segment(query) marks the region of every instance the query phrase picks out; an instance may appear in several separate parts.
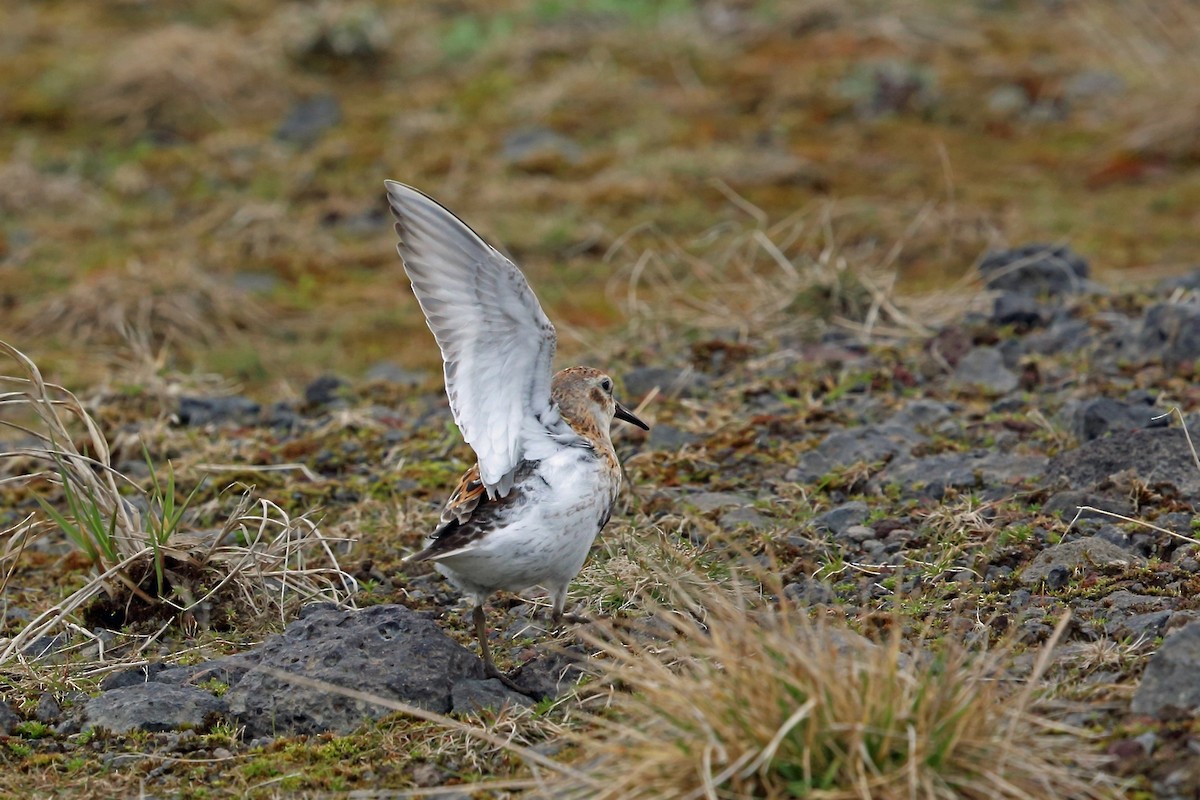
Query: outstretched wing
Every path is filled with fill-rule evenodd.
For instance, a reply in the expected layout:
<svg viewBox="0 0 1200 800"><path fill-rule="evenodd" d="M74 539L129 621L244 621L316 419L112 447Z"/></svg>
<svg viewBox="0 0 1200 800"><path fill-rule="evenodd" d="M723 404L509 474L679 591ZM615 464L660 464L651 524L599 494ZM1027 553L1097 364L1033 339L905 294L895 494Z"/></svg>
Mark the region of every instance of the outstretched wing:
<svg viewBox="0 0 1200 800"><path fill-rule="evenodd" d="M504 497L511 488L515 469L522 460L532 432L544 430L543 417L551 408L551 367L556 345L556 332L519 269L444 207L415 189L393 181L384 182L400 239L398 249L415 294L443 355L446 389L454 419L478 458L480 479L489 496Z"/></svg>

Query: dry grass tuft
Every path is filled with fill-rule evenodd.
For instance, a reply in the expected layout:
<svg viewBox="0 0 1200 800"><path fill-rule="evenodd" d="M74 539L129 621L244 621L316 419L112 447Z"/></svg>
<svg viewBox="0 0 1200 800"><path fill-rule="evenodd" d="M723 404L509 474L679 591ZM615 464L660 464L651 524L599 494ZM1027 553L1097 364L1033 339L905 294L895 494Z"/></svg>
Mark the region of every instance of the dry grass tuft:
<svg viewBox="0 0 1200 800"><path fill-rule="evenodd" d="M906 652L897 633L885 644L874 644L834 624L811 620L795 608L776 608L748 590L702 580L688 590L675 583L669 603L656 606L657 633L625 630L594 639L593 644L611 662L604 679L617 688L614 703L578 743L592 786L564 782L552 788L552 796L716 798L742 797L881 798L1003 798L1112 796L1096 769L1102 761L1083 732L1039 716L1035 685L1049 659L1044 656L1033 679L1021 687L1002 680L1001 660L994 655L971 655L950 644L936 652Z"/></svg>
<svg viewBox="0 0 1200 800"><path fill-rule="evenodd" d="M175 23L140 35L118 47L93 86L84 90L80 109L86 117L105 124L118 124L133 136L152 131L184 136L191 136L226 127L244 118L270 118L282 110L287 99L277 61L255 44L230 30L208 30Z"/></svg>
<svg viewBox="0 0 1200 800"><path fill-rule="evenodd" d="M262 317L237 293L210 277L191 261L149 264L131 261L124 270L86 276L65 292L53 294L22 312L24 319L19 332L30 337L56 337L102 345L123 344L142 347L150 353L164 348L187 352L260 327Z"/></svg>
<svg viewBox="0 0 1200 800"><path fill-rule="evenodd" d="M0 461L20 464L23 471L3 478L0 483L42 485L64 498L58 507L36 494L45 516L32 513L0 534L0 566L5 586L34 538L61 530L94 565L95 577L62 601L41 613L13 638L0 641L0 664L25 657L29 644L57 629L86 630L80 622L91 621L114 627L149 622L179 622L189 629L219 619L219 615L277 613L282 616L298 602L320 598L344 603L355 590L354 579L340 569L334 550L342 541L326 537L308 515L292 516L275 504L244 489L234 510L218 529L188 529L189 501L178 502L173 471L161 478L152 465L149 489L114 470L108 441L79 399L63 387L45 382L35 363L18 350L0 341L0 352L16 363L23 375L0 375L0 410L11 413L0 420L0 427L17 432L23 440L0 454Z"/></svg>
<svg viewBox="0 0 1200 800"><path fill-rule="evenodd" d="M863 339L928 336L939 321L961 313L971 295L965 283L925 295L920 301L901 298L896 285L911 251L926 259L933 248L940 248L942 261L969 263L998 238L989 227L960 216L953 205L926 204L906 220L897 215L882 225L896 233L892 245L880 245L878 210L834 204L802 209L779 222L720 182L718 187L740 216L683 243L645 227L629 231L615 242L605 258L621 257L631 265L619 271L609 289L642 338L669 337L682 326L738 332L743 336L781 337L807 333L833 326L851 331ZM860 229L867 214L873 227Z"/></svg>

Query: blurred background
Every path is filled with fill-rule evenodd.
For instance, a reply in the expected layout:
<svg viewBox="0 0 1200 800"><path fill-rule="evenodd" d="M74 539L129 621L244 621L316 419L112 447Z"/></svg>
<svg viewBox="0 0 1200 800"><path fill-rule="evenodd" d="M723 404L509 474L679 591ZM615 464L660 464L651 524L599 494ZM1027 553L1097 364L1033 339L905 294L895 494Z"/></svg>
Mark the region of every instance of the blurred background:
<svg viewBox="0 0 1200 800"><path fill-rule="evenodd" d="M706 326L752 334L812 332L883 309L890 325L931 321L904 305L971 287L971 268L989 248L1041 241L1069 244L1104 282L1123 282L1192 268L1200 256L1200 4L1191 0L1006 0L877 2L822 0L529 0L408 3L127 0L6 2L0 37L0 338L28 352L50 376L73 386L101 382L132 389L160 374L219 374L252 394L292 397L317 375L333 371L350 378L437 366L439 358L403 276L381 187L385 177L415 185L441 200L522 265L559 331L564 358L623 349L632 361L653 361L670 342Z"/></svg>

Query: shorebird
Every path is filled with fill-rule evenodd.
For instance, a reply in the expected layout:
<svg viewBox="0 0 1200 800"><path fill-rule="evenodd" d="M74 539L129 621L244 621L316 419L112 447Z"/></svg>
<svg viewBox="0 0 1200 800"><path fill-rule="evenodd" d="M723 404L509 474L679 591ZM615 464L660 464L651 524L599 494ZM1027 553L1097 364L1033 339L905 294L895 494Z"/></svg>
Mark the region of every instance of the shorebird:
<svg viewBox="0 0 1200 800"><path fill-rule="evenodd" d="M400 239L398 250L414 292L443 357L445 385L453 418L478 460L461 478L422 549L407 560L434 562L435 568L474 602L474 626L486 672L519 691L523 691L494 666L487 635L483 604L497 590L518 592L538 584L551 592L553 624L560 624L570 581L578 574L597 535L611 517L623 475L609 433L614 417L648 430L648 426L615 398L612 378L597 369L578 366L551 373L556 346L556 332L518 267L486 242L453 213L420 191L393 181L384 182Z"/></svg>

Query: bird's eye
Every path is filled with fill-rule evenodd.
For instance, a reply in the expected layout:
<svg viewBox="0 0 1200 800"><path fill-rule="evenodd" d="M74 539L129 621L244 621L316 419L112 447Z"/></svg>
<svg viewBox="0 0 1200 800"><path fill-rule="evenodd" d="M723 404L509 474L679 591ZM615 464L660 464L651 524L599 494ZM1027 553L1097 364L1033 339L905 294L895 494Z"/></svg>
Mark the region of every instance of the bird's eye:
<svg viewBox="0 0 1200 800"><path fill-rule="evenodd" d="M613 390L613 383L610 378L604 377L600 384L602 389L606 392L611 394Z"/></svg>

